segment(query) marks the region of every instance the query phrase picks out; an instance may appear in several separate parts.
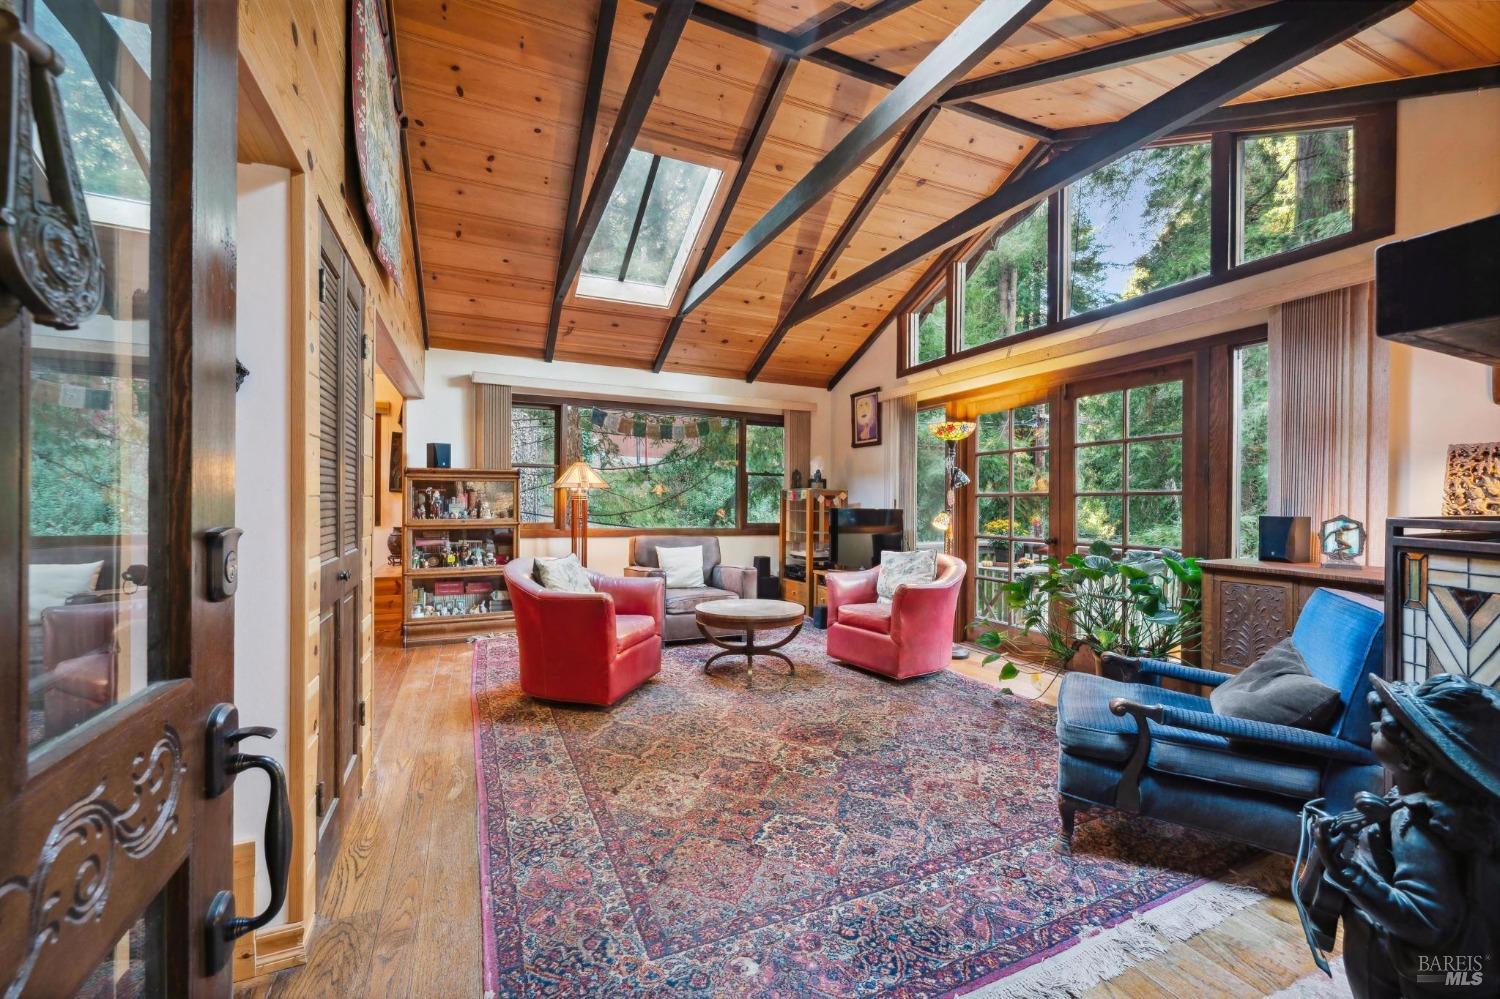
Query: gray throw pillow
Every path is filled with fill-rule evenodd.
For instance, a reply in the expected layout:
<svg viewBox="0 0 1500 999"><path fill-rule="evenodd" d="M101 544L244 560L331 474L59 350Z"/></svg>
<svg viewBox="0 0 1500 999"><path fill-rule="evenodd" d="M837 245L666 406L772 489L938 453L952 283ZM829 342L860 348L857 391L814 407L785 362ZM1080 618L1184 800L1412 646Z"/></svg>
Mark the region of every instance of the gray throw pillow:
<svg viewBox="0 0 1500 999"><path fill-rule="evenodd" d="M576 554L571 553L561 557L535 560L535 568L539 582L547 590L563 592L584 593L596 592Z"/></svg>
<svg viewBox="0 0 1500 999"><path fill-rule="evenodd" d="M1340 711L1341 693L1313 677L1291 639L1287 638L1269 650L1252 665L1211 691L1210 702L1215 714L1230 716L1326 732Z"/></svg>
<svg viewBox="0 0 1500 999"><path fill-rule="evenodd" d="M880 604L888 604L892 602L897 587L904 584L927 583L937 579L937 552L930 550L918 550L909 552L899 552L887 551L882 554L877 579L877 597Z"/></svg>

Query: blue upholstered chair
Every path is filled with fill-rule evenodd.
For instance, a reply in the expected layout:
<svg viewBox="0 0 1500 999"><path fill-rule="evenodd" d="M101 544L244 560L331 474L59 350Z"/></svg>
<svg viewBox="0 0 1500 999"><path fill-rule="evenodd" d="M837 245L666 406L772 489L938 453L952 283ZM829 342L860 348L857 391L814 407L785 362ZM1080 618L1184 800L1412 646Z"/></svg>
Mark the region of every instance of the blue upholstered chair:
<svg viewBox="0 0 1500 999"><path fill-rule="evenodd" d="M1214 714L1208 698L1159 686L1163 677L1214 687L1228 679L1226 674L1158 660L1106 657L1106 670L1124 678L1073 673L1065 676L1059 693L1057 731L1060 744L1059 807L1064 836L1071 838L1076 811L1100 804L1217 833L1280 853L1294 854L1299 840L1299 811L1307 800L1327 796L1330 812L1348 808L1356 791L1381 791L1383 773L1370 751L1369 674L1380 672L1383 652L1383 612L1335 591L1318 590L1307 600L1291 637L1315 677L1342 693L1342 711L1327 734Z"/></svg>

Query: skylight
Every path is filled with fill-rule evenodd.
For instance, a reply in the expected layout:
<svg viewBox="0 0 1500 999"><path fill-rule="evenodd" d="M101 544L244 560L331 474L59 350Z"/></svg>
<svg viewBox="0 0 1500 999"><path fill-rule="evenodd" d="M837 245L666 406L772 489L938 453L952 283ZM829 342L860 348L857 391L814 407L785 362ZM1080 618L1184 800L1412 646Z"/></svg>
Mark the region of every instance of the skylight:
<svg viewBox="0 0 1500 999"><path fill-rule="evenodd" d="M578 284L578 296L664 307L669 305L685 268L690 251L712 201L722 171L713 168L632 149L585 255Z"/></svg>

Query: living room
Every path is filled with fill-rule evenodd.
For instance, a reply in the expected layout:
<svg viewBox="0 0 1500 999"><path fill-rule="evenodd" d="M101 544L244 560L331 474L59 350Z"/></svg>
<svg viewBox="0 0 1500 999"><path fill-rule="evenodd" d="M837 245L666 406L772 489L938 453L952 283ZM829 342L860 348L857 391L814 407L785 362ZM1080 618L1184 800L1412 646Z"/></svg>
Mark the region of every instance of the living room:
<svg viewBox="0 0 1500 999"><path fill-rule="evenodd" d="M0 506L1 626L15 654L0 892L0 979L14 995L811 996L1486 996L1500 984L1500 263L1500 4L1489 0L595 0L261 0L237 5L41 0L0 15L18 119L38 123L2 225L41 236L0 253L0 330L20 361L1 389L0 465L18 486Z"/></svg>

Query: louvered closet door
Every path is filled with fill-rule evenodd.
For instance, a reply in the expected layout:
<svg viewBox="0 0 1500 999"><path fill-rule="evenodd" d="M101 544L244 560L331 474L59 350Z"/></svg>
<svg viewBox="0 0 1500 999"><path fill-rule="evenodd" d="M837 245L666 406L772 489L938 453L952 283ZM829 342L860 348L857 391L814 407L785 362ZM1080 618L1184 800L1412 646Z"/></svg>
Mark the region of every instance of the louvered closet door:
<svg viewBox="0 0 1500 999"><path fill-rule="evenodd" d="M361 432L363 408L363 287L325 218L322 231L319 291L319 348L320 626L320 710L317 799L318 829L317 882L320 893L338 848L341 832L358 791L360 620L362 604L361 508L362 488Z"/></svg>

